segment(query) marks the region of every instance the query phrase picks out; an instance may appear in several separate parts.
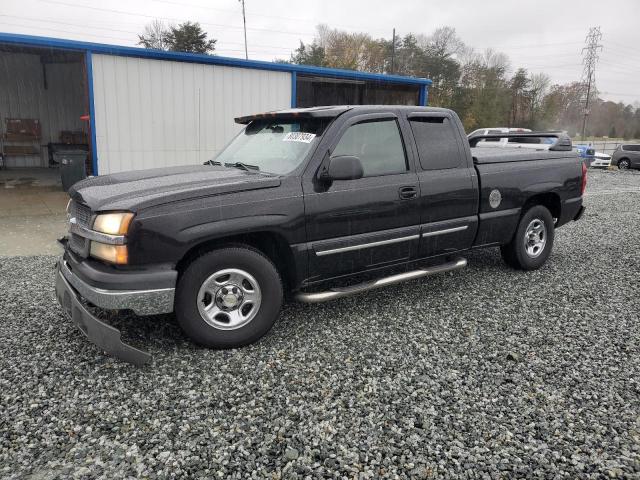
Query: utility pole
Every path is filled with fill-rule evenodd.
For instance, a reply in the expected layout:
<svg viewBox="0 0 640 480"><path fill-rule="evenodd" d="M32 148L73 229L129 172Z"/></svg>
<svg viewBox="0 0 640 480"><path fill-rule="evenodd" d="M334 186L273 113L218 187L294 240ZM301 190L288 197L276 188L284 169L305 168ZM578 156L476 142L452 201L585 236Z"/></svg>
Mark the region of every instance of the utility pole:
<svg viewBox="0 0 640 480"><path fill-rule="evenodd" d="M602 50L603 46L599 43L602 37L600 27L591 27L585 40L586 46L582 49L584 69L582 82L584 88L586 85L586 95L584 101L584 106L582 132L582 140L585 140L587 120L589 113L589 107L591 92L595 90L595 70L597 61L599 57L598 52Z"/></svg>
<svg viewBox="0 0 640 480"><path fill-rule="evenodd" d="M247 37L246 26L245 5L245 0L238 0L241 2L242 6L242 10L244 29L244 35L245 53L245 57L248 61Z"/></svg>
<svg viewBox="0 0 640 480"><path fill-rule="evenodd" d="M392 41L391 63L391 69L390 73L393 74L394 72L394 67L395 47L395 28L393 28Z"/></svg>

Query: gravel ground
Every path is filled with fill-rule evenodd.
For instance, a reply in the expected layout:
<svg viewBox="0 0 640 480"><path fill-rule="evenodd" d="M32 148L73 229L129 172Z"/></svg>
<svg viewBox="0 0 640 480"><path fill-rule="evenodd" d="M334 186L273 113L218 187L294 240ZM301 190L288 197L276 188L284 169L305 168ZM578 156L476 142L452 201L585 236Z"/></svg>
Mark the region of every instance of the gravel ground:
<svg viewBox="0 0 640 480"><path fill-rule="evenodd" d="M139 477L369 478L388 477L437 478L640 478L640 341L639 316L640 174L633 172L591 172L584 220L559 229L552 259L540 271L524 273L506 269L495 249L469 254L470 268L322 305L289 304L270 335L256 345L233 351L211 351L196 347L183 336L172 317L130 318L117 322L129 340L151 351L155 360L142 370L104 356L65 319L53 296L53 257L16 257L0 261L0 478L108 478Z"/></svg>

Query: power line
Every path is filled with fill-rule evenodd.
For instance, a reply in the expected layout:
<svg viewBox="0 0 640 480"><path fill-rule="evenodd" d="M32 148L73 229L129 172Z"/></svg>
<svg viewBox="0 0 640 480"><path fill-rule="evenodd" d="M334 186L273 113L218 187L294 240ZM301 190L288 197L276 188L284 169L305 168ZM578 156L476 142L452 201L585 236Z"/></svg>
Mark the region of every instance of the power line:
<svg viewBox="0 0 640 480"><path fill-rule="evenodd" d="M235 14L236 12L232 10L217 8L205 5L201 5L190 3L166 0L150 0L154 2L172 5L177 5L182 7L187 6L204 9L205 10L216 11ZM318 24L317 20L306 19L295 17L291 17L279 15L275 15L255 13L252 12L252 16L298 22ZM379 28L375 29L368 27L359 27L343 25L331 23L332 28L338 28L348 30L356 30L360 31L364 29L368 31L382 32L387 33L387 30Z"/></svg>
<svg viewBox="0 0 640 480"><path fill-rule="evenodd" d="M184 19L173 17L168 17L152 15L109 8L91 6L72 3L60 0L37 0L41 2L93 10L114 13L124 15L153 19L157 19L180 22ZM310 36L314 35L314 33L270 29L255 27L253 27L248 30L263 31L281 34ZM216 27L223 29L229 29L242 30L244 27L225 24L220 24L202 21L199 23Z"/></svg>

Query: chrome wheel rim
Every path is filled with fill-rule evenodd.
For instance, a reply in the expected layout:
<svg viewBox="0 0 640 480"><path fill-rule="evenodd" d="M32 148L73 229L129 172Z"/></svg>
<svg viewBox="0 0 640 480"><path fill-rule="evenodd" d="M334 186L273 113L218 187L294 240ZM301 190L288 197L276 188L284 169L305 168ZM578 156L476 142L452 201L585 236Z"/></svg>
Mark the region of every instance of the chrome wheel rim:
<svg viewBox="0 0 640 480"><path fill-rule="evenodd" d="M261 292L259 284L252 275L242 269L225 269L216 272L207 278L200 287L197 297L198 310L204 321L213 327L224 330L232 330L240 328L249 323L258 313L261 303Z"/></svg>
<svg viewBox="0 0 640 480"><path fill-rule="evenodd" d="M628 161L624 160L623 160L619 162L619 168L622 169L627 169L629 168L629 164Z"/></svg>
<svg viewBox="0 0 640 480"><path fill-rule="evenodd" d="M547 234L546 227L543 221L539 219L533 219L526 228L524 238L524 244L527 255L532 258L536 258L543 252L547 239Z"/></svg>

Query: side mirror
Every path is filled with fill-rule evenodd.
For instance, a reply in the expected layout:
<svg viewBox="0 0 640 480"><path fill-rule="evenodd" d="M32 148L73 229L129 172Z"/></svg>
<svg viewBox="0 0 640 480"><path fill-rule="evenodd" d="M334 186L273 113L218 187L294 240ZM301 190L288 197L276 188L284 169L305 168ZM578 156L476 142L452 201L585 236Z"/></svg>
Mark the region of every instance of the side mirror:
<svg viewBox="0 0 640 480"><path fill-rule="evenodd" d="M359 157L346 155L344 156L337 156L329 158L329 165L326 174L326 178L333 180L348 180L359 179L363 177L363 168Z"/></svg>

